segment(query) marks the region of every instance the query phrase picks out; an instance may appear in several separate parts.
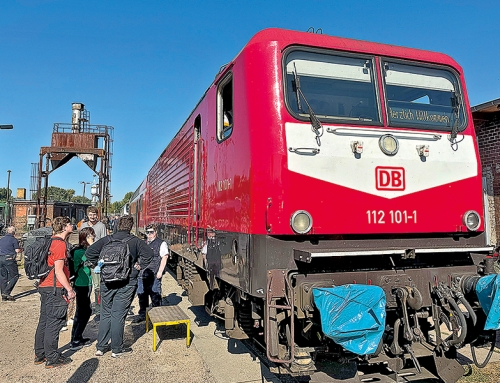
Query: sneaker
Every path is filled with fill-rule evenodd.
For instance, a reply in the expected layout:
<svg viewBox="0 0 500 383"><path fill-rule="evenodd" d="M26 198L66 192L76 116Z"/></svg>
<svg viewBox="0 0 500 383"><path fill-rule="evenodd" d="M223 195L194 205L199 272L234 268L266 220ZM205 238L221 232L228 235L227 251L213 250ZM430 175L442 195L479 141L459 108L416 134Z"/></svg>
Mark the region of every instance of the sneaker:
<svg viewBox="0 0 500 383"><path fill-rule="evenodd" d="M85 338L80 341L72 341L70 350L73 351L77 351L83 348L83 347L87 347L91 346L92 343L89 338Z"/></svg>
<svg viewBox="0 0 500 383"><path fill-rule="evenodd" d="M4 294L2 294L2 301L16 301L16 299L10 295Z"/></svg>
<svg viewBox="0 0 500 383"><path fill-rule="evenodd" d="M91 345L92 343L90 339L91 338L82 338L80 341L81 345L82 343L84 347L87 347Z"/></svg>
<svg viewBox="0 0 500 383"><path fill-rule="evenodd" d="M145 316L139 315L137 316L136 317L132 319L132 323L140 323L145 321Z"/></svg>
<svg viewBox="0 0 500 383"><path fill-rule="evenodd" d="M134 314L132 310L129 310L126 317L126 321L132 321L134 318Z"/></svg>
<svg viewBox="0 0 500 383"><path fill-rule="evenodd" d="M39 365L46 362L46 357L44 356L39 356L41 357L35 356L34 363L35 365Z"/></svg>
<svg viewBox="0 0 500 383"><path fill-rule="evenodd" d="M105 346L107 347L103 350L97 349L95 355L96 356L103 356L105 352L109 351L109 346Z"/></svg>
<svg viewBox="0 0 500 383"><path fill-rule="evenodd" d="M114 358L117 358L129 353L130 353L134 350L131 348L121 348L123 349L119 352L113 352L111 356Z"/></svg>
<svg viewBox="0 0 500 383"><path fill-rule="evenodd" d="M48 369L51 368L55 368L63 366L68 364L72 362L72 359L67 357L61 356L59 358L54 361L46 361L46 365L44 366Z"/></svg>

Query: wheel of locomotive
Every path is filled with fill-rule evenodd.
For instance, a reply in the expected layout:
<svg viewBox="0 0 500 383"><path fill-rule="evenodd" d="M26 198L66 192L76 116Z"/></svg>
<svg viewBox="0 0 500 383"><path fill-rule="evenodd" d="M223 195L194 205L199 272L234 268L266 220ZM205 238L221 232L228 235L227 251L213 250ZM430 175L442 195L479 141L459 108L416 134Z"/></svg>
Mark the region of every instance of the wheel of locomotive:
<svg viewBox="0 0 500 383"><path fill-rule="evenodd" d="M237 317L239 326L249 337L253 337L255 334L255 330L253 325L252 314L252 307L250 302L246 301L243 301L239 304Z"/></svg>

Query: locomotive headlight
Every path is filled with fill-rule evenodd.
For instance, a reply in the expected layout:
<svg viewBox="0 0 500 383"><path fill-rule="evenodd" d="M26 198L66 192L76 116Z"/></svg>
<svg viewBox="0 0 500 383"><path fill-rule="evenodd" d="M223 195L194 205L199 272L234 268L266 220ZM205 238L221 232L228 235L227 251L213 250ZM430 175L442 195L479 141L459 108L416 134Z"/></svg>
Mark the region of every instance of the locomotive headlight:
<svg viewBox="0 0 500 383"><path fill-rule="evenodd" d="M312 223L313 223L311 215L306 211L302 210L298 210L292 214L290 222L291 227L293 231L299 234L304 234L310 231L312 227Z"/></svg>
<svg viewBox="0 0 500 383"><path fill-rule="evenodd" d="M476 212L472 210L468 211L464 214L463 219L464 223L468 230L472 231L476 231L479 228L481 221L479 214Z"/></svg>
<svg viewBox="0 0 500 383"><path fill-rule="evenodd" d="M397 139L393 136L389 134L388 134L381 136L379 140L379 146L383 153L390 156L394 155L398 152L399 148L399 144Z"/></svg>

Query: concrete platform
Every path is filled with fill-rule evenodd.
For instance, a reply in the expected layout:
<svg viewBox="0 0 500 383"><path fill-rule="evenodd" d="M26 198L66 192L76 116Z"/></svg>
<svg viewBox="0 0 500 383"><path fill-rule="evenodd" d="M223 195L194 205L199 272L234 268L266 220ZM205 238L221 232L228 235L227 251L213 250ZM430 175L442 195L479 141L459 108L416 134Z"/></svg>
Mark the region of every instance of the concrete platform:
<svg viewBox="0 0 500 383"><path fill-rule="evenodd" d="M240 341L232 339L226 337L222 323L211 318L206 312L203 306L191 306L181 287L177 283L172 275L166 274L163 279L162 289L163 295L167 296L168 304L177 305L187 314L191 321L192 342L190 347L195 347L205 362L215 380L221 383L260 383L267 382L280 383L279 379Z"/></svg>

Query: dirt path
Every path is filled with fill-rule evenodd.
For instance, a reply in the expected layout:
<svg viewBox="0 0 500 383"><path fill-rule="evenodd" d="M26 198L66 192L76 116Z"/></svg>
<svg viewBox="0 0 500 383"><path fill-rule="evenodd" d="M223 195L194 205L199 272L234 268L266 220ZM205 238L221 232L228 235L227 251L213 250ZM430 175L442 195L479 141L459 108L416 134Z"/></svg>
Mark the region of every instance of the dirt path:
<svg viewBox="0 0 500 383"><path fill-rule="evenodd" d="M183 326L164 328L159 328L159 337L163 340L156 353L152 351L152 332L145 334L145 323L135 324L127 322L125 329L125 344L133 348L135 352L118 359L112 359L109 352L102 357L95 357L95 341L97 333L97 324L91 320L84 334L93 341L92 346L76 352L69 351L69 344L71 327L66 331L61 333L59 345L64 354L71 357L74 361L70 365L55 369L45 369L44 365L34 365L33 341L39 314L39 296L31 281L22 276L13 292L17 302L0 302L0 383L15 382L37 383L46 382L96 383L117 382L129 383L156 382L196 383L201 382L215 383L214 371L210 371L204 359L207 355L199 353L196 347L185 348L185 330ZM482 370L465 366L467 373L459 382L464 383L480 382L487 383L500 383L500 353L497 347L493 360ZM169 284L171 291L175 281L168 273L164 278L164 285ZM462 363L470 362L470 357L462 354ZM229 382L228 377L218 377L217 382ZM132 311L137 312L137 298L132 305ZM201 336L197 341L201 347L205 337ZM230 353L218 356L226 361ZM179 291L174 300L182 300ZM484 360L484 355L479 355L479 361ZM175 294L170 292L169 299Z"/></svg>
<svg viewBox="0 0 500 383"><path fill-rule="evenodd" d="M38 320L40 303L38 294L30 281L22 275L13 292L17 302L0 302L0 382L31 382L35 383L46 382L96 382L122 382L126 383L153 382L214 382L204 363L195 347L186 348L185 339L185 329L180 326L158 334L164 339L156 352L152 352L152 331L145 335L145 323L133 324L127 322L125 329L125 345L133 347L134 353L115 359L108 352L102 357L95 357L95 341L97 333L97 325L91 320L83 336L90 338L93 342L92 346L76 352L69 351L71 326L68 331L61 332L59 346L66 356L70 356L74 361L67 366L55 369L46 369L44 365L33 365L34 353L33 348L34 336ZM133 304L134 312L137 312L137 297Z"/></svg>

